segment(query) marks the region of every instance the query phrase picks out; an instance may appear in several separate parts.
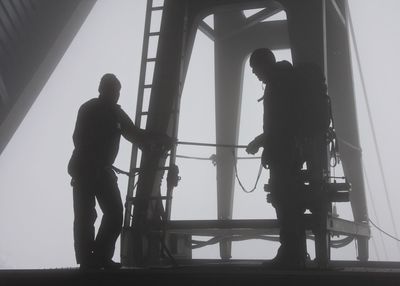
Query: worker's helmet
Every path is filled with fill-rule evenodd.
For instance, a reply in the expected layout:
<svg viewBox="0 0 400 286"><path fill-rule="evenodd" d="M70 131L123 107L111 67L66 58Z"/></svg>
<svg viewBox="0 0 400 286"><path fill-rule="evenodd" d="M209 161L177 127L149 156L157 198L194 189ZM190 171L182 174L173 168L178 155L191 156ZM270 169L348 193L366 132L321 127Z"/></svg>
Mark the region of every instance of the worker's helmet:
<svg viewBox="0 0 400 286"><path fill-rule="evenodd" d="M121 84L117 77L113 74L109 73L105 74L104 74L101 79L98 90L100 94L104 95L112 93L119 92L121 88Z"/></svg>
<svg viewBox="0 0 400 286"><path fill-rule="evenodd" d="M276 61L275 57L271 50L267 48L260 48L253 51L253 52L250 57L250 65L251 67L258 66L262 65L263 66L274 64Z"/></svg>

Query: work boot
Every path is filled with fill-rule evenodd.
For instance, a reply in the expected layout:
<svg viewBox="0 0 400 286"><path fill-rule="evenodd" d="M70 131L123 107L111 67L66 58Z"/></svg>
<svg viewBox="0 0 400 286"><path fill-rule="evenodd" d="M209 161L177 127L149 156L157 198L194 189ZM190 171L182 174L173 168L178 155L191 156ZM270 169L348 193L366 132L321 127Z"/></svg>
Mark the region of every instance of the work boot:
<svg viewBox="0 0 400 286"><path fill-rule="evenodd" d="M91 255L79 262L80 266L79 269L83 271L93 270L97 270L101 269L101 266L99 262L95 259L93 255Z"/></svg>
<svg viewBox="0 0 400 286"><path fill-rule="evenodd" d="M281 246L278 250L277 254L272 260L264 262L262 265L268 269L275 270L304 270L305 268L305 257L302 255L297 254L299 253L287 251L284 247Z"/></svg>
<svg viewBox="0 0 400 286"><path fill-rule="evenodd" d="M117 270L121 268L122 266L122 264L118 262L114 262L114 261L110 259L111 260L108 260L104 262L103 261L102 268L104 268L106 270Z"/></svg>

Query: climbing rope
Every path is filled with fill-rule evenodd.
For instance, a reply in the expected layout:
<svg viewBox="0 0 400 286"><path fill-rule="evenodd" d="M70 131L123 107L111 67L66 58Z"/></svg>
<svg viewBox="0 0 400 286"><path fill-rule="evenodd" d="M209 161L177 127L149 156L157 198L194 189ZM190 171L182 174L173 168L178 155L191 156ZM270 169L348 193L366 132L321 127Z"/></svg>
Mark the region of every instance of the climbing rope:
<svg viewBox="0 0 400 286"><path fill-rule="evenodd" d="M257 176L256 181L253 188L251 190L247 190L242 183L240 179L238 174L237 161L235 158L234 150L233 152L232 150L232 155L235 163L234 164L235 176L242 190L246 193L250 193L254 192L257 187L259 180L261 176L262 170L263 167L261 163L260 164L259 170Z"/></svg>
<svg viewBox="0 0 400 286"><path fill-rule="evenodd" d="M232 154L234 162L234 166L235 176L242 190L246 193L250 193L254 192L258 185L259 180L261 176L262 170L262 165L261 162L256 179L256 181L252 189L248 190L243 184L239 177L237 163L238 160L248 160L259 159L262 157L236 157L234 152L232 149ZM242 148L247 148L247 145L220 144L210 143L191 142L183 141L177 141L177 145L188 145L206 147L212 147L233 148L237 149ZM218 165L217 164L217 154L213 154L209 157L204 157L181 155L176 155L177 158L189 159L196 160L211 161L214 166ZM134 177L139 173L138 169L133 172L128 172L120 169L112 165L112 169L117 173L126 175L129 177Z"/></svg>

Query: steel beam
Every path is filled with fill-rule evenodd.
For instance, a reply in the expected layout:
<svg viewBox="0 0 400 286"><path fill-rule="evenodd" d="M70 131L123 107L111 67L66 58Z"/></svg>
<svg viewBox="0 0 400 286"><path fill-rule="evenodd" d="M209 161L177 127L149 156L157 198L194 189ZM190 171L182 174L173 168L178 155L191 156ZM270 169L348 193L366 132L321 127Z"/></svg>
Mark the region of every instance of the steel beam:
<svg viewBox="0 0 400 286"><path fill-rule="evenodd" d="M202 21L201 21L198 26L200 31L204 33L209 39L213 41L215 40L215 36L213 28L210 27L206 22Z"/></svg>
<svg viewBox="0 0 400 286"><path fill-rule="evenodd" d="M97 0L46 1L42 0L35 10L28 7L29 1L20 1L25 13L24 21L19 26L26 37L17 37L13 34L6 42L7 46L13 50L8 53L1 53L1 76L8 93L8 105L0 119L0 153L2 152L52 73ZM0 15L0 23L7 21L4 10ZM11 33L15 33L13 27L4 27ZM0 9L11 9L9 7L2 5Z"/></svg>
<svg viewBox="0 0 400 286"><path fill-rule="evenodd" d="M157 132L168 132L177 128L173 121L174 108L179 110L179 102L194 40L195 33L201 20L211 13L215 13L215 25L212 37L215 41L217 143L233 144L237 143L240 112L243 63L252 50L259 47L290 47L294 64L302 62L312 62L318 64L330 74L329 83L329 92L338 93L341 84L334 76L342 71L345 76L348 66L341 69L333 63L332 37L329 13L325 14L325 7L320 0L297 1L285 0L278 1L287 14L287 22L254 24L255 18L250 27L241 13L241 9L261 8L270 5L271 1L221 0L188 1L165 0L157 59L154 74L154 80L146 129ZM217 148L218 218L224 223L230 223L232 215L234 180L232 150ZM143 154L137 195L145 197L159 196L162 173L157 171L164 163L159 154ZM326 221L328 206L324 206L319 218L313 221L313 231L317 222L319 230L316 235L317 256L322 257L319 261L326 261L329 257L329 232L336 230L327 228L332 221ZM143 217L143 225L160 215L150 208L151 204L145 204L135 208L134 217ZM360 178L358 173L352 173L345 167L345 173L351 176L350 180L354 187L353 179L360 188L358 192L363 192L363 186L359 184ZM348 88L352 77L348 77L345 83L346 93L339 96L347 96L354 101L352 90ZM230 247L228 242L221 249L221 258L230 258ZM348 128L338 123L336 129L344 133ZM211 28L200 23L201 28L210 34ZM348 41L340 47L348 54ZM354 105L350 105L346 112L354 112ZM344 34L339 30L337 36L340 41ZM322 167L314 172L321 175L324 171ZM343 224L337 224L339 231L343 231ZM342 57L337 62L347 61L348 57ZM326 158L321 158L321 164L326 163ZM207 228L208 234L215 230ZM331 85L337 86L331 89Z"/></svg>

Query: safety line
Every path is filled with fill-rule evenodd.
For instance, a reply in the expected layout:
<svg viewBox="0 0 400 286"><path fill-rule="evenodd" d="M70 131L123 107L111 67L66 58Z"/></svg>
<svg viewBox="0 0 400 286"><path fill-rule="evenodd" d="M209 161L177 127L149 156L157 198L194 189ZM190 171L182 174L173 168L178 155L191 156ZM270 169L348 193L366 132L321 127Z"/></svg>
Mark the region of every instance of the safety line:
<svg viewBox="0 0 400 286"><path fill-rule="evenodd" d="M211 147L215 147L232 148L237 148L235 149L242 148L247 148L247 145L241 145L225 144L207 143L193 142L181 141L177 141L176 144L181 145L191 145L196 146Z"/></svg>
<svg viewBox="0 0 400 286"><path fill-rule="evenodd" d="M235 176L242 190L246 193L250 193L254 192L257 187L259 180L261 176L263 166L260 162L260 165L258 173L256 180L256 181L253 188L252 189L248 191L244 186L241 181L238 175L237 162L237 161L235 158L235 154L232 150L232 155L235 163L234 164Z"/></svg>
<svg viewBox="0 0 400 286"><path fill-rule="evenodd" d="M197 160L212 161L216 161L216 154L213 154L209 157L200 157L196 156L180 155L176 155L177 158L188 159ZM248 160L261 159L261 157L236 157L237 160Z"/></svg>
<svg viewBox="0 0 400 286"><path fill-rule="evenodd" d="M209 157L200 157L194 156L180 155L176 155L177 158L187 159L198 160L210 161L214 161L216 160L216 156L217 155L213 154Z"/></svg>

